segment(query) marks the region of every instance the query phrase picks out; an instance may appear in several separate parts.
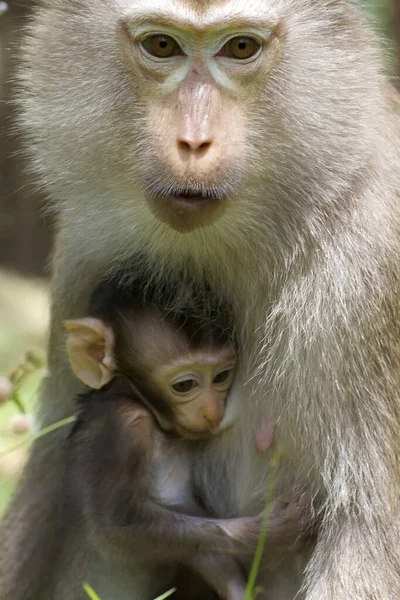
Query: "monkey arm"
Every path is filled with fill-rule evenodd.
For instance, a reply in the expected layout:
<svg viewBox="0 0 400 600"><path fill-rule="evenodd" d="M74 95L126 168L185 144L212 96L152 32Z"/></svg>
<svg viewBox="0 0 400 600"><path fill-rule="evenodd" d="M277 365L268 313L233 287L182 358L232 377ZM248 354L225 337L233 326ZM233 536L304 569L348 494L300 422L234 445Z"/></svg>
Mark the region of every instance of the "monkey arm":
<svg viewBox="0 0 400 600"><path fill-rule="evenodd" d="M34 442L31 455L18 484L14 497L2 520L0 528L0 599L25 600L36 600L47 573L51 566L51 552L53 547L66 459L65 443L70 427L64 427ZM62 327L63 321L78 314L85 314L88 297L96 283L102 277L94 264L84 260L69 252L61 230L54 257L52 296L52 322L48 360L49 375L42 385L39 401L39 421L44 428L74 413L74 397L82 387L72 374L64 348L65 343ZM79 272L82 285L78 293L74 283ZM65 253L59 251L62 246Z"/></svg>
<svg viewBox="0 0 400 600"><path fill-rule="evenodd" d="M317 545L307 569L306 589L305 600L329 600L339 598L353 598L369 600L391 599L395 600L400 597L400 576L398 571L393 569L393 558L399 556L399 524L393 522L386 532L382 527L381 519L375 516L372 520L359 514L347 515L343 513L336 516L334 527L330 521L327 528L323 528L318 538ZM342 576L351 570L351 578Z"/></svg>
<svg viewBox="0 0 400 600"><path fill-rule="evenodd" d="M77 502L88 516L95 531L102 543L125 549L127 553L147 553L152 556L159 551L162 558L166 557L180 561L199 554L251 555L254 550L260 529L261 516L247 516L230 519L216 519L185 513L185 506L167 506L157 499L158 493L155 483L156 473L166 468L154 449L158 442L161 449L157 452L174 454L174 446L156 426L148 410L125 394L115 393L119 388L113 384L106 390L87 395L82 399L80 416L70 441L70 453L67 478L70 482L81 481L81 487L70 485ZM186 483L177 481L176 485L184 490Z"/></svg>
<svg viewBox="0 0 400 600"><path fill-rule="evenodd" d="M310 509L311 503L308 495L304 494L291 501L277 499L272 510L269 521L266 541L265 552L276 550L276 546L299 550L311 548L311 542L315 540L315 535L317 531L318 522ZM213 590L217 591L219 597L228 600L242 600L245 594L246 581L240 565L233 556L221 555L197 555L196 557L185 561L185 564L202 577L204 581L208 583Z"/></svg>
<svg viewBox="0 0 400 600"><path fill-rule="evenodd" d="M175 560L184 561L189 556L212 554L239 555L253 554L259 534L261 516L245 516L228 519L209 518L199 513L189 515L183 499L182 505L167 505L157 499L158 493L154 485L155 472L161 472L167 467L157 458L160 450L154 455L154 446L160 444L161 453L170 453L173 461L174 445L156 426L148 410L126 394L120 393L117 385L113 384L108 389L85 397L80 419L81 426L71 440L72 468L87 490L80 497L99 535L105 542L133 552L147 548L153 556L159 547L162 557L166 554ZM268 544L293 545L309 527L311 519L306 509L308 503L300 498L298 502L276 501L271 515L267 534ZM186 483L177 481L174 485L185 488Z"/></svg>
<svg viewBox="0 0 400 600"><path fill-rule="evenodd" d="M181 512L174 507L162 505L146 494L146 490L139 490L127 500L126 488L114 486L112 498L99 489L92 489L89 496L88 508L95 511L92 518L98 532L105 541L133 553L138 550L154 555L159 550L161 559L167 557L179 561L186 561L190 556L195 557L216 554L235 556L250 555L254 552L260 529L261 516L250 517L246 516L227 519L210 518ZM275 502L268 524L266 550L278 547L293 548L303 548L309 545L317 527L308 509L310 503L305 496L290 502L279 499ZM101 481L107 481L106 475Z"/></svg>
<svg viewBox="0 0 400 600"><path fill-rule="evenodd" d="M297 550L307 548L314 542L320 527L320 517L314 514L312 503L308 494L302 494L292 498L280 497L275 500L270 514L267 532L265 549L280 547L290 549L296 548Z"/></svg>
<svg viewBox="0 0 400 600"><path fill-rule="evenodd" d="M395 448L395 443L384 445L382 441L398 434L387 420L377 436L370 436L370 446L346 448L338 462L330 486L336 492L335 497L328 498L327 513L322 520L316 546L307 569L304 599L309 600L325 600L350 598L366 600L397 600L400 596L400 571L392 566L400 561L400 529L398 480L399 470L397 453L391 454L390 448ZM377 432L378 418L375 414L373 425Z"/></svg>
<svg viewBox="0 0 400 600"><path fill-rule="evenodd" d="M51 566L51 552L55 539L57 514L61 493L61 478L64 467L65 454L62 450L65 432L57 432L35 442L31 458L11 504L6 511L0 530L0 599L37 600L39 590Z"/></svg>
<svg viewBox="0 0 400 600"><path fill-rule="evenodd" d="M260 528L260 517L242 517L230 519L216 519L185 514L161 505L150 499L136 498L125 512L117 505L113 511L109 503L105 506L96 501L96 513L93 517L97 531L105 543L125 548L129 552L139 552L154 555L160 554L160 558L181 561L185 561L191 556L210 554L241 555L251 555L254 551Z"/></svg>

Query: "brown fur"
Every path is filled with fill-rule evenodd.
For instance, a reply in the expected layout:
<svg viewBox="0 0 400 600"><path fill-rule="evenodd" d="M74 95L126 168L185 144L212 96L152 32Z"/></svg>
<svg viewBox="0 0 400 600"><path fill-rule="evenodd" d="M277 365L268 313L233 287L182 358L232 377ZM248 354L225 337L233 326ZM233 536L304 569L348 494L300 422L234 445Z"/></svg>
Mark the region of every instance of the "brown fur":
<svg viewBox="0 0 400 600"><path fill-rule="evenodd" d="M227 519L208 519L195 496L191 472L193 451L197 444L163 432L158 428L151 414L134 396L128 382L118 379L100 391L92 391L80 397L80 414L68 444L68 458L53 569L46 592L50 599L77 600L85 597L81 582L89 582L101 598L153 597L171 587L180 563L198 573L226 600L242 600L246 581L237 559L251 556L258 536L260 521L258 517ZM284 503L278 501L269 520L268 545L272 549L306 543L308 538L309 517L300 503ZM124 578L125 589L121 590L117 573Z"/></svg>

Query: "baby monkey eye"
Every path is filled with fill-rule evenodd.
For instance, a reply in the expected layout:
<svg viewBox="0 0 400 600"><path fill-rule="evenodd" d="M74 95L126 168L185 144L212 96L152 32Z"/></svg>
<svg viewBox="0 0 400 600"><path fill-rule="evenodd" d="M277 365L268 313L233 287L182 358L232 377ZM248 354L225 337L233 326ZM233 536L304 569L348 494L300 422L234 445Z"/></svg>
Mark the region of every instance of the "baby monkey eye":
<svg viewBox="0 0 400 600"><path fill-rule="evenodd" d="M183 51L177 42L171 37L167 35L158 34L154 34L145 38L141 43L144 49L151 55L160 58L168 58L173 56L184 55Z"/></svg>
<svg viewBox="0 0 400 600"><path fill-rule="evenodd" d="M172 387L176 392L181 393L186 393L192 390L199 385L195 379L185 379L172 384Z"/></svg>
<svg viewBox="0 0 400 600"><path fill-rule="evenodd" d="M227 369L220 372L214 377L213 382L215 384L219 384L227 382L230 378L232 373L232 369Z"/></svg>
<svg viewBox="0 0 400 600"><path fill-rule="evenodd" d="M240 60L244 60L250 58L256 54L260 48L260 44L253 38L249 37L238 37L231 38L218 52L217 56L223 56L228 58L232 58Z"/></svg>

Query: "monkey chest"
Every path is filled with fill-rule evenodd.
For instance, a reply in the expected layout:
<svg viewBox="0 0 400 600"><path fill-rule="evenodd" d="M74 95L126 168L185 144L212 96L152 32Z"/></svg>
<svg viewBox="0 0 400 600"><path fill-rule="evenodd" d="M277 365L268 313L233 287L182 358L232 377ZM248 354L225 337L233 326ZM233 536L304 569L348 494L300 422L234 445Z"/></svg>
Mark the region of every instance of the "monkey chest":
<svg viewBox="0 0 400 600"><path fill-rule="evenodd" d="M191 462L188 453L182 448L157 452L157 457L154 464L154 494L162 504L171 505L176 505L188 507L194 504L192 491L191 470Z"/></svg>

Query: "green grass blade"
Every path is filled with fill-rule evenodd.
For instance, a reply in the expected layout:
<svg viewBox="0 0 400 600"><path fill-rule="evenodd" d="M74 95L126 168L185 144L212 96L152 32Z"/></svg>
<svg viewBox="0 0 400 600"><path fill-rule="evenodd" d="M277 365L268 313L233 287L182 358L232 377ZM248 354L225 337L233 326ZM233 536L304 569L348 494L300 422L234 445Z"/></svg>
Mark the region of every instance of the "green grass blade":
<svg viewBox="0 0 400 600"><path fill-rule="evenodd" d="M273 455L270 461L269 466L268 485L267 489L265 506L260 529L260 532L254 557L248 579L245 592L244 600L255 600L260 590L256 588L255 584L262 558L267 537L267 530L271 512L273 501L275 494L277 471L280 460L280 454L277 450Z"/></svg>
<svg viewBox="0 0 400 600"><path fill-rule="evenodd" d="M0 458L17 449L25 445L29 445L38 439L64 426L74 422L76 419L75 415L59 421L41 430L34 436L29 436L20 442L9 448L0 453Z"/></svg>
<svg viewBox="0 0 400 600"><path fill-rule="evenodd" d="M85 591L91 600L101 600L90 585L86 584L84 584L83 587Z"/></svg>
<svg viewBox="0 0 400 600"><path fill-rule="evenodd" d="M87 594L91 600L101 600L99 597L90 585L84 583L83 587ZM176 588L172 588L160 596L155 599L156 600L163 600L172 595L176 590Z"/></svg>
<svg viewBox="0 0 400 600"><path fill-rule="evenodd" d="M160 596L153 600L163 600L168 597L172 595L176 590L176 588L172 588Z"/></svg>

